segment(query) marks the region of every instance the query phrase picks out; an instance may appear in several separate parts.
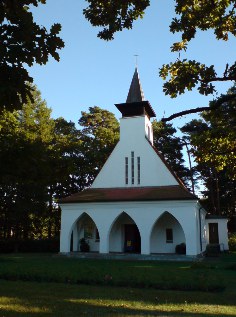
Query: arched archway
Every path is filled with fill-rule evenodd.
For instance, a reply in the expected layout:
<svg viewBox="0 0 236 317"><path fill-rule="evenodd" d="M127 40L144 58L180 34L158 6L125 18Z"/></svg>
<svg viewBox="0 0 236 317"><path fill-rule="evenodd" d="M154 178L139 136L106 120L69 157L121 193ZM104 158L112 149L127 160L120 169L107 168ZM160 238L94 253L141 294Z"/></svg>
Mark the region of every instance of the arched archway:
<svg viewBox="0 0 236 317"><path fill-rule="evenodd" d="M75 222L72 227L71 232L71 251L81 251L80 248L80 241L83 237L84 238L86 243L89 245L89 251L96 252L100 251L99 250L99 246L100 240L99 232L96 225L94 221L87 213L83 213Z"/></svg>
<svg viewBox="0 0 236 317"><path fill-rule="evenodd" d="M150 249L151 253L175 253L176 244L177 245L182 243L186 243L185 235L182 227L178 220L170 213L166 211L160 216L154 224L151 231L150 240Z"/></svg>
<svg viewBox="0 0 236 317"><path fill-rule="evenodd" d="M109 237L109 252L121 252L136 253L140 253L141 251L141 239L139 230L135 222L126 212L122 212L115 220L112 225L110 230Z"/></svg>

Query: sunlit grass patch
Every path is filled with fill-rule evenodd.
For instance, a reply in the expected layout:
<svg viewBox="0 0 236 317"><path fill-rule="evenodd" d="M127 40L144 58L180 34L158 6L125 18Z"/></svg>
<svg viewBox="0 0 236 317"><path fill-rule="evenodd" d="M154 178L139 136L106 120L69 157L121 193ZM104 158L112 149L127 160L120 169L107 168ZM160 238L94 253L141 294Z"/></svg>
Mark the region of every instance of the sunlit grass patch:
<svg viewBox="0 0 236 317"><path fill-rule="evenodd" d="M28 301L26 297L24 300L22 300L17 297L9 297L4 296L0 297L0 311L20 313L48 313L51 311L48 309L49 308L32 305Z"/></svg>
<svg viewBox="0 0 236 317"><path fill-rule="evenodd" d="M42 283L15 281L1 281L0 294L0 316L12 317L33 316L67 317L82 316L90 316L95 317L99 316L110 317L136 317L173 316L177 317L182 316L192 317L197 316L210 317L214 316L227 317L236 315L235 298L235 293L227 293L224 297L219 293L210 293L206 297L204 293L163 291L148 289L127 288L104 286L78 285L47 283Z"/></svg>

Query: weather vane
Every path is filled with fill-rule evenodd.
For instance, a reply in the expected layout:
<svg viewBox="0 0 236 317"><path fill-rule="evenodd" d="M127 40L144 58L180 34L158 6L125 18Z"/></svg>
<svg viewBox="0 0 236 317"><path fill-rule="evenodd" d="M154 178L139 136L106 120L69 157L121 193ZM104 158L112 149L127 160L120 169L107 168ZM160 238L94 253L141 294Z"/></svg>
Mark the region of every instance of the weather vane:
<svg viewBox="0 0 236 317"><path fill-rule="evenodd" d="M136 54L135 56L134 54L135 58L135 65L137 68L138 64L138 56L140 56Z"/></svg>

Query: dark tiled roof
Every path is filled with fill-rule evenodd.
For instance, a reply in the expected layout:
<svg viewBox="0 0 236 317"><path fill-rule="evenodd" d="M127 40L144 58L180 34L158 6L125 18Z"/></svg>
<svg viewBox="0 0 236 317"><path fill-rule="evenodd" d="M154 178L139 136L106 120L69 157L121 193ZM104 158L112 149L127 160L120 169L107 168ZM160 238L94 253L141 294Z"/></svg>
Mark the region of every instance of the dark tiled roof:
<svg viewBox="0 0 236 317"><path fill-rule="evenodd" d="M206 217L206 219L226 219L229 217L220 215L215 215L207 214Z"/></svg>
<svg viewBox="0 0 236 317"><path fill-rule="evenodd" d="M147 187L125 188L91 188L62 199L58 203L73 203L80 202L78 203L95 202L106 202L129 201L155 201L182 200L197 200L197 197L189 192L188 190L180 185L173 186L169 186Z"/></svg>
<svg viewBox="0 0 236 317"><path fill-rule="evenodd" d="M150 118L153 117L157 116L156 115L154 111L149 102L150 101L140 101L142 102L125 103L119 104L115 104L115 105L120 112L122 113L122 117L141 116L147 114Z"/></svg>

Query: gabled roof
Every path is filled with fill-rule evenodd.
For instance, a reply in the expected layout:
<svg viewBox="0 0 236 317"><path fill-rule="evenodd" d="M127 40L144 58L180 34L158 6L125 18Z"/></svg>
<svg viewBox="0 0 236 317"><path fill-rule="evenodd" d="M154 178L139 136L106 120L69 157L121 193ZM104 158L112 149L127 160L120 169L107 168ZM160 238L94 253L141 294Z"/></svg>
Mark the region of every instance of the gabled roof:
<svg viewBox="0 0 236 317"><path fill-rule="evenodd" d="M187 189L179 185L172 186L145 187L119 188L90 188L78 193L76 193L68 197L61 199L58 203L80 203L103 202L108 202L131 201L158 201L181 200L197 200L197 197L189 192Z"/></svg>

